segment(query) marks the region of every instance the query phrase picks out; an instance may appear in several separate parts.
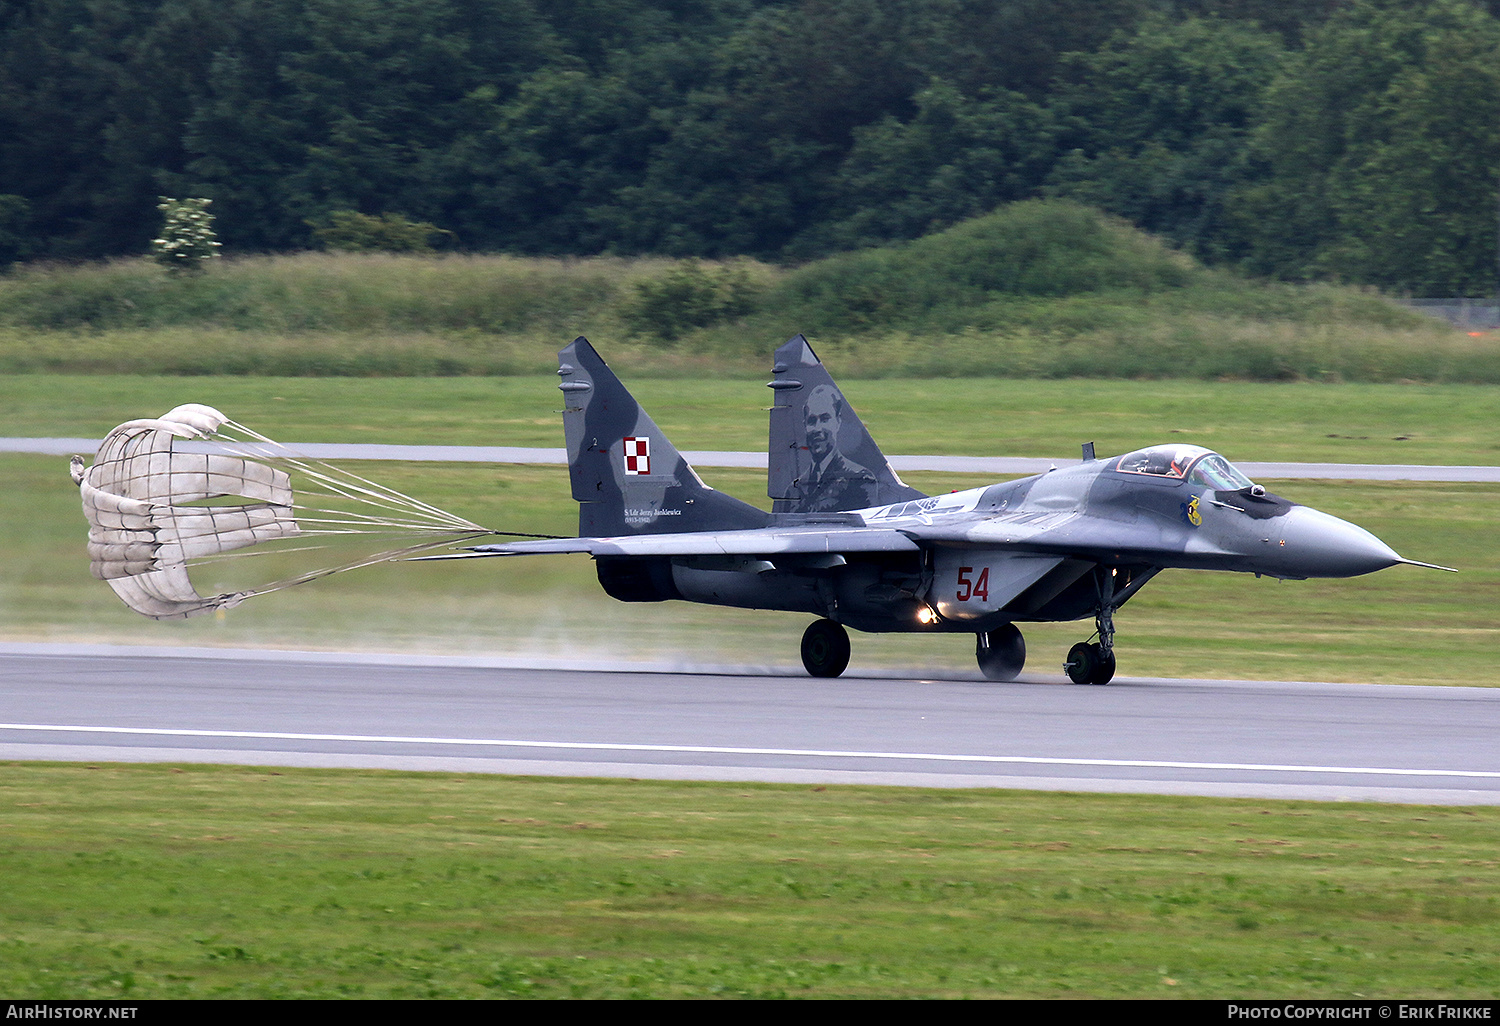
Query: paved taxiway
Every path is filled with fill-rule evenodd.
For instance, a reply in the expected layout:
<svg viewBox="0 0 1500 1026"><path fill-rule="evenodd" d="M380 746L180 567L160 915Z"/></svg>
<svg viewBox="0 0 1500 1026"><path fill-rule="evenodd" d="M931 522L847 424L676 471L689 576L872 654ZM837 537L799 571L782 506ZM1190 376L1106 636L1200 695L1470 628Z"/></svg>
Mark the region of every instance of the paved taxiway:
<svg viewBox="0 0 1500 1026"><path fill-rule="evenodd" d="M324 460L400 460L424 462L499 463L566 465L565 448L417 445L289 443L287 449L310 458ZM1236 466L1253 479L1395 480L1500 483L1500 466L1451 466L1320 463L1271 463L1237 462ZM896 471L932 471L1010 475L1027 475L1079 464L1079 458L1047 458L898 455L888 458ZM94 452L99 441L81 438L0 438L0 453L17 453L63 455ZM768 456L763 452L682 451L683 458L696 467L766 468ZM178 443L183 451L217 451L216 443Z"/></svg>
<svg viewBox="0 0 1500 1026"><path fill-rule="evenodd" d="M1042 671L1013 684L886 675L815 681L787 670L752 673L589 668L480 659L0 644L0 758L78 761L173 761L698 779L965 786L1461 804L1500 804L1500 689L1120 678L1107 688L1075 687Z"/></svg>

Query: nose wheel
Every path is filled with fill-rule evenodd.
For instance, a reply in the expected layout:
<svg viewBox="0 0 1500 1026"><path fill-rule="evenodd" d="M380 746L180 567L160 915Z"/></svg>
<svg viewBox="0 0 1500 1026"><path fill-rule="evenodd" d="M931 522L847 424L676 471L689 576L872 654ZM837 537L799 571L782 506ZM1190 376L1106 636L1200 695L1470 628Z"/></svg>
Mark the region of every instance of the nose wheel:
<svg viewBox="0 0 1500 1026"><path fill-rule="evenodd" d="M1076 684L1107 685L1115 675L1116 661L1113 646L1114 629L1112 615L1114 606L1109 602L1112 595L1112 585L1110 576L1101 573L1100 587L1101 603L1096 613L1097 642L1084 642L1076 644L1071 648L1064 668L1071 680Z"/></svg>
<svg viewBox="0 0 1500 1026"><path fill-rule="evenodd" d="M1113 677L1117 666L1113 651L1106 652L1101 644L1084 642L1074 645L1069 653L1065 669L1070 679L1077 684L1106 685Z"/></svg>

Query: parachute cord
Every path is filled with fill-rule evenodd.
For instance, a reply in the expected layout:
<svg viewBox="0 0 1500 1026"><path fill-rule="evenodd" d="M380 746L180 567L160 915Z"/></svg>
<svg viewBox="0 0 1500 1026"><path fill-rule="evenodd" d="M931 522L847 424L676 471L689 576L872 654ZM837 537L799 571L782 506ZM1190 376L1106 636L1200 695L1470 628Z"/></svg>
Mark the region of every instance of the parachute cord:
<svg viewBox="0 0 1500 1026"><path fill-rule="evenodd" d="M279 459L301 470L309 476L331 488L341 497L352 498L363 497L374 504L424 514L436 521L467 529L485 531L482 527L446 511L364 478L343 468L297 455L290 449L234 421L225 421L226 425L253 438L266 448L257 447L238 440L226 439L249 448L263 458Z"/></svg>
<svg viewBox="0 0 1500 1026"><path fill-rule="evenodd" d="M215 563L235 561L259 557L277 556L295 553L323 551L335 547L329 544L318 544L256 550L237 550L192 558L186 561L187 566L204 566ZM508 531L460 532L449 538L428 541L412 547L435 548L446 544L457 545L484 537L504 537L546 540L560 540L570 536L565 536ZM353 536L370 536L379 532L360 530L335 531L329 530L303 530L297 537L320 537L339 538Z"/></svg>
<svg viewBox="0 0 1500 1026"><path fill-rule="evenodd" d="M449 544L449 540L425 542L410 546L388 550L332 567L309 572L246 591L233 593L247 598L271 593L337 574L385 562L395 561ZM489 532L481 532L477 537Z"/></svg>
<svg viewBox="0 0 1500 1026"><path fill-rule="evenodd" d="M235 456L276 461L295 469L327 488L330 495L366 503L376 507L425 517L450 529L485 530L481 526L389 488L364 479L342 468L320 461L297 456L281 444L257 435L265 445L254 445L240 439L224 438L219 442ZM248 434L255 435L250 429L228 422Z"/></svg>

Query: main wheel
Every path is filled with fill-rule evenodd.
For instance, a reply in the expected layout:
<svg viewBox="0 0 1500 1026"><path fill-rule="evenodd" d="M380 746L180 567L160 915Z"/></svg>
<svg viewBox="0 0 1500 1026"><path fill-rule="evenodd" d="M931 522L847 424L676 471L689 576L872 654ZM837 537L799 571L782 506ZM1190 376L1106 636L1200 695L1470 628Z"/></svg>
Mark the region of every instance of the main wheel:
<svg viewBox="0 0 1500 1026"><path fill-rule="evenodd" d="M1071 648L1065 668L1071 680L1077 684L1105 685L1109 683L1115 673L1116 663L1113 651L1106 655L1101 645L1097 643L1078 643Z"/></svg>
<svg viewBox="0 0 1500 1026"><path fill-rule="evenodd" d="M1013 624L1005 624L991 631L978 633L976 641L976 656L979 667L987 679L1001 681L1012 681L1020 674L1025 662L1025 642L1020 630Z"/></svg>
<svg viewBox="0 0 1500 1026"><path fill-rule="evenodd" d="M804 633L801 643L801 657L807 672L814 677L834 678L839 676L846 668L850 659L851 647L847 632L839 623L826 619L821 619L811 624Z"/></svg>

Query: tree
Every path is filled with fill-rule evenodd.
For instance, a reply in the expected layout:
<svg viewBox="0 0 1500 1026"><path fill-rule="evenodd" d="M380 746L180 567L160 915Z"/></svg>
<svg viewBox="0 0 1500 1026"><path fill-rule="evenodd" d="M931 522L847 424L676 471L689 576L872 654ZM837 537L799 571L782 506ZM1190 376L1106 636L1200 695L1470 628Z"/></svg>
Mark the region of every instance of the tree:
<svg viewBox="0 0 1500 1026"><path fill-rule="evenodd" d="M1500 108L1500 23L1464 0L1429 0L1416 6L1379 0L1356 0L1309 36L1307 48L1292 58L1268 91L1265 118L1255 134L1252 152L1260 176L1235 194L1231 207L1248 240L1247 264L1254 270L1290 278L1334 277L1434 295L1489 291L1493 278L1500 139L1494 112Z"/></svg>
<svg viewBox="0 0 1500 1026"><path fill-rule="evenodd" d="M1274 36L1242 23L1191 18L1177 23L1153 18L1131 34L1121 33L1095 53L1069 55L1052 104L1064 156L1050 178L1050 190L1113 212L1210 260L1233 253L1224 211L1226 196L1246 176L1246 147L1265 87L1284 55Z"/></svg>
<svg viewBox="0 0 1500 1026"><path fill-rule="evenodd" d="M833 182L834 199L830 222L808 231L806 245L810 250L847 249L897 239L911 239L985 212L998 205L1034 195L1053 159L1053 125L1046 111L1017 92L991 91L982 99L965 97L951 84L937 80L915 95L916 113L906 122L890 117L855 131L855 142Z"/></svg>
<svg viewBox="0 0 1500 1026"><path fill-rule="evenodd" d="M445 171L455 139L483 129L495 106L511 98L526 77L558 56L556 42L529 0L228 0L222 16L234 23L233 42L216 53L207 93L188 123L187 145L192 154L186 181L220 199L223 236L243 249L285 249L310 244L309 223L322 223L335 210L353 210L376 214L393 209L441 224L450 217Z"/></svg>

